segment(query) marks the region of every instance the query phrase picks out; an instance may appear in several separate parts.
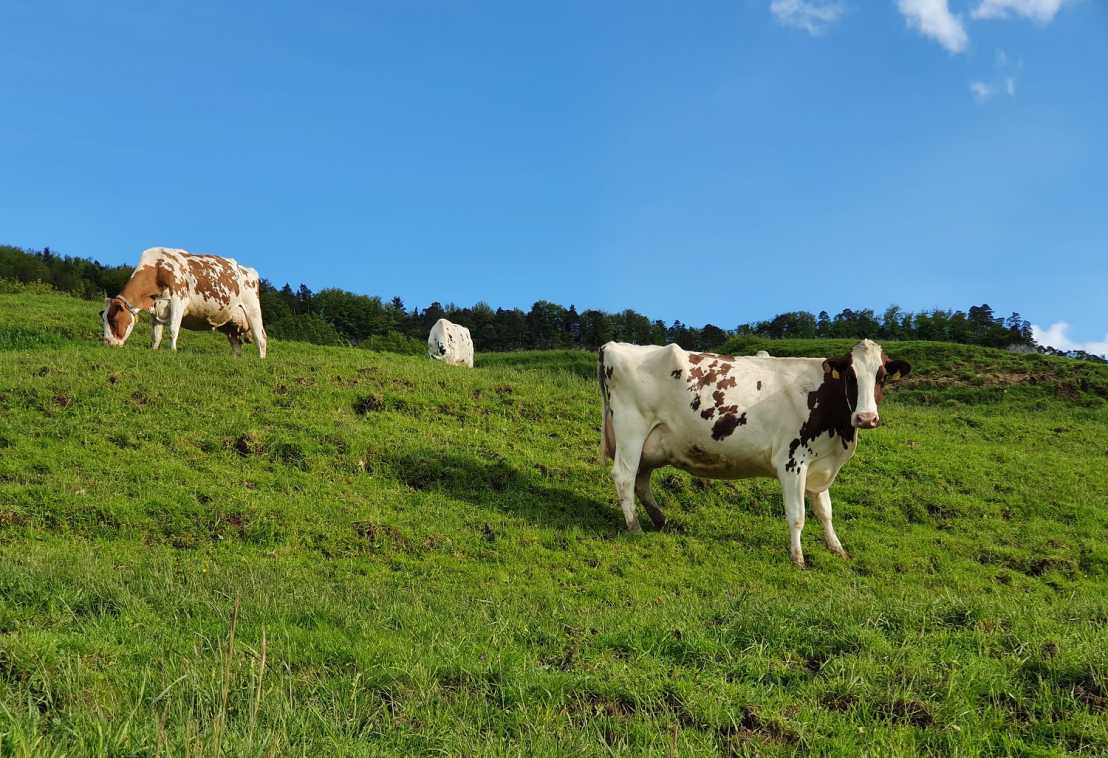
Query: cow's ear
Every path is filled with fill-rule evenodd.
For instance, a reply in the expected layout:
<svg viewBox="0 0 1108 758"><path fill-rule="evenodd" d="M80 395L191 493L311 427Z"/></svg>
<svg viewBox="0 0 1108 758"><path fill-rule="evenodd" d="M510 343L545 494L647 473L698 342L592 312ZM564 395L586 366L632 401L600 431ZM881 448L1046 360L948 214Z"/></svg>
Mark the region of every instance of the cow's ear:
<svg viewBox="0 0 1108 758"><path fill-rule="evenodd" d="M911 365L907 361L901 360L895 360L887 362L884 367L886 371L887 380L892 381L896 381L909 375L911 371Z"/></svg>
<svg viewBox="0 0 1108 758"><path fill-rule="evenodd" d="M830 358L824 360L822 365L825 376L829 375L834 380L840 380L847 367L849 362L849 358Z"/></svg>

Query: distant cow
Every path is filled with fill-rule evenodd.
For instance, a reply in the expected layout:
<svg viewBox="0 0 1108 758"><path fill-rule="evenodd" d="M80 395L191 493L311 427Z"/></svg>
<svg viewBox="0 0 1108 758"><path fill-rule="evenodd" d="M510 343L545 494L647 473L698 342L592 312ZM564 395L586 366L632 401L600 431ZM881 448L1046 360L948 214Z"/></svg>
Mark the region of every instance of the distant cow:
<svg viewBox="0 0 1108 758"><path fill-rule="evenodd" d="M474 349L469 330L465 327L440 318L431 329L428 339L428 355L437 360L441 360L450 365L464 365L472 368L474 364Z"/></svg>
<svg viewBox="0 0 1108 758"><path fill-rule="evenodd" d="M164 326L168 325L172 349L176 350L179 331L182 326L191 330L217 330L226 334L235 355L241 355L241 342L257 342L259 357L266 358L267 338L263 324L259 297L260 279L255 269L242 266L233 259L209 255L191 254L183 250L155 247L144 251L136 268L120 293L115 297L106 299L105 308L101 313L104 343L110 346L122 346L129 337L140 311L150 312L153 320L152 348L157 349L161 342Z"/></svg>
<svg viewBox="0 0 1108 758"><path fill-rule="evenodd" d="M805 517L804 493L822 524L827 548L843 557L848 557L833 529L831 500L828 491L841 467L853 456L857 445L856 429L871 429L879 425L878 407L886 382L908 375L912 367L905 361L891 361L877 343L865 339L844 356L829 359L746 357L688 352L675 345L645 347L612 342L600 347L598 371L604 406L602 452L613 460L612 475L629 531L641 531L635 507L636 494L659 529L666 522L648 486L652 470L669 464L701 477L721 479L776 477L782 484L786 517L789 525L791 559L799 566L805 565L800 540Z"/></svg>

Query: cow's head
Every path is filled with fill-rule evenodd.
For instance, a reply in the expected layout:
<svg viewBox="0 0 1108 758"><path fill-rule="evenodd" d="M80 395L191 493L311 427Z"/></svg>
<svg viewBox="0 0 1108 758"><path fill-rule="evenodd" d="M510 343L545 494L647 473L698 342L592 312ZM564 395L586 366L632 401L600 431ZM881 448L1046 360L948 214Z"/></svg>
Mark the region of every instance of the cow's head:
<svg viewBox="0 0 1108 758"><path fill-rule="evenodd" d="M880 423L878 407L884 396L883 388L887 381L896 381L910 373L911 367L908 362L901 360L890 360L876 342L866 339L856 345L847 356L826 359L823 363L825 379L842 387L846 405L851 415L851 423L855 428L875 429Z"/></svg>
<svg viewBox="0 0 1108 758"><path fill-rule="evenodd" d="M106 345L116 347L122 346L129 336L137 320L138 309L121 296L105 299L105 308L100 313L103 326L103 340Z"/></svg>

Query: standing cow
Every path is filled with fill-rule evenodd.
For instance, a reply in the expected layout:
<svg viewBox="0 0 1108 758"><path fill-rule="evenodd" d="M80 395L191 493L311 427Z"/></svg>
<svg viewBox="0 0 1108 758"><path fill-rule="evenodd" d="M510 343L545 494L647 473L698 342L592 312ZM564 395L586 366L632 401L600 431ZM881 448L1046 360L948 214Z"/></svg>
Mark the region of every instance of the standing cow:
<svg viewBox="0 0 1108 758"><path fill-rule="evenodd" d="M106 299L105 308L101 313L104 343L110 346L122 346L130 335L140 311L149 311L153 320L152 348L157 349L161 342L164 326L168 325L172 350L176 350L179 331L182 326L191 330L217 330L226 334L235 355L241 355L241 342L256 341L260 358L266 358L267 338L263 324L259 298L260 280L256 269L241 266L233 259L209 255L191 254L183 250L158 247L144 250L136 268L120 293L115 297Z"/></svg>
<svg viewBox="0 0 1108 758"><path fill-rule="evenodd" d="M659 529L666 521L650 490L651 471L669 464L701 477L721 479L775 477L781 482L790 536L790 556L799 567L805 565L800 539L805 517L805 493L822 525L827 548L843 557L848 557L833 529L829 489L841 467L853 456L857 446L857 430L877 428L884 385L911 372L908 362L890 360L877 343L864 339L846 355L830 359L747 357L688 352L675 345L646 347L612 342L599 348L598 371L604 407L601 452L613 461L612 475L629 531L641 532L635 504L636 494Z"/></svg>
<svg viewBox="0 0 1108 758"><path fill-rule="evenodd" d="M431 358L443 361L449 365L463 365L472 368L474 364L474 347L468 328L451 322L441 317L433 326L428 337L428 354Z"/></svg>

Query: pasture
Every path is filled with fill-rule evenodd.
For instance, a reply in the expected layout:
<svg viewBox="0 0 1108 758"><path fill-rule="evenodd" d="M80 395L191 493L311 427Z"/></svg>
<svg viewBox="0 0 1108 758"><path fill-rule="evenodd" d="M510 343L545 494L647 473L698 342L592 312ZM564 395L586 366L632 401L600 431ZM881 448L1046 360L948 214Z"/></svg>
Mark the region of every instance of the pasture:
<svg viewBox="0 0 1108 758"><path fill-rule="evenodd" d="M474 371L445 366L424 358L273 340L265 363L251 347L236 361L222 336L184 332L178 354L149 352L146 317L125 349L109 350L96 342L99 304L50 294L0 294L0 753L7 755L754 754L822 753L1092 755L1108 750L1108 367L938 343L885 343L888 354L912 361L915 370L882 404L883 428L863 433L859 450L832 489L837 530L853 561L828 554L814 518L804 531L808 570L792 567L777 481L709 482L670 470L655 474L655 492L670 521L665 531L627 536L607 471L597 460L600 406L591 353L478 354ZM747 341L732 350L821 355L849 344Z"/></svg>

